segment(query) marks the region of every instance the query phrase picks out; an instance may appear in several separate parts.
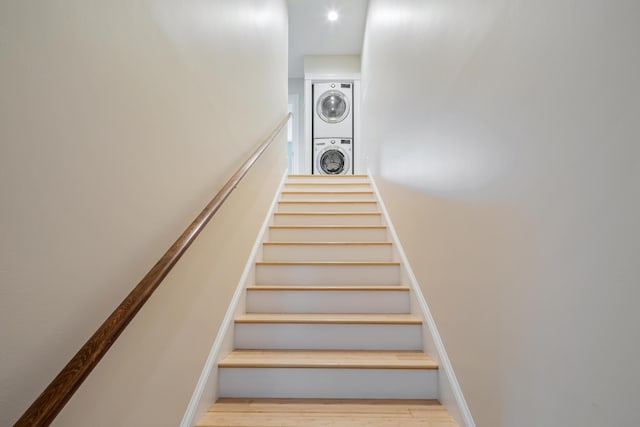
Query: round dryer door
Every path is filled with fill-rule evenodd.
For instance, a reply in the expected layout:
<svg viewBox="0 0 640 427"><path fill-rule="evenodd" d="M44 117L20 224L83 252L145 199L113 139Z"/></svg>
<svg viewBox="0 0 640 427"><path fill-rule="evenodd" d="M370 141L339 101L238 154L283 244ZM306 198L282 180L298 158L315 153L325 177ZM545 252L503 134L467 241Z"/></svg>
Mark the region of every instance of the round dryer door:
<svg viewBox="0 0 640 427"><path fill-rule="evenodd" d="M331 175L347 173L348 168L347 157L341 149L333 148L322 152L318 160L319 169L325 174Z"/></svg>
<svg viewBox="0 0 640 427"><path fill-rule="evenodd" d="M349 103L347 98L342 92L335 90L331 90L324 93L318 100L316 107L316 111L322 120L328 123L338 123L344 120L347 116L349 112Z"/></svg>

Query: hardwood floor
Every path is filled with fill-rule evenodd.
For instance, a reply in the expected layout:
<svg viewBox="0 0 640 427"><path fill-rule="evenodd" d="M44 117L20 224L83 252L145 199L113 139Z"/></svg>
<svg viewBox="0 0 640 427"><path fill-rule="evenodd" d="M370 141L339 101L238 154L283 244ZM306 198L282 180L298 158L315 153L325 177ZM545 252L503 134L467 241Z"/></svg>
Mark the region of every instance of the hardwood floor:
<svg viewBox="0 0 640 427"><path fill-rule="evenodd" d="M366 427L457 427L457 425L443 407L436 400L360 400L308 399L220 399L198 423L197 427Z"/></svg>

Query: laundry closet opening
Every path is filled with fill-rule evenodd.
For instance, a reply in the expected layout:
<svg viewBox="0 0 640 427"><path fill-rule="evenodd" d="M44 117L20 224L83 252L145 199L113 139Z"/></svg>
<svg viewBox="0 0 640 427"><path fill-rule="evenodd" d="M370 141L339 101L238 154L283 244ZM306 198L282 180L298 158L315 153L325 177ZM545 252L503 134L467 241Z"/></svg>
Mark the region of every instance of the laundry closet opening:
<svg viewBox="0 0 640 427"><path fill-rule="evenodd" d="M294 115L288 138L289 172L293 174L341 175L365 173L366 169L362 160L363 142L360 137L360 61L368 0L341 0L337 1L313 0L288 0L289 29L289 109Z"/></svg>

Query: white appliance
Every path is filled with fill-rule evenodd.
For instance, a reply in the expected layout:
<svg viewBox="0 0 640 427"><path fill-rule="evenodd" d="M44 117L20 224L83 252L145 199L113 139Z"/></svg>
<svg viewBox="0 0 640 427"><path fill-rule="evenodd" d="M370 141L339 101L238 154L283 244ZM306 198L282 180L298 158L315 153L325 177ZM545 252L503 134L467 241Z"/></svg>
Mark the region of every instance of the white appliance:
<svg viewBox="0 0 640 427"><path fill-rule="evenodd" d="M313 86L313 120L313 139L320 138L353 138L353 82L331 82L327 83L315 83Z"/></svg>
<svg viewBox="0 0 640 427"><path fill-rule="evenodd" d="M313 159L312 164L313 168L312 173L322 175L340 175L353 174L354 163L353 158L353 140L350 138L317 138L313 140Z"/></svg>

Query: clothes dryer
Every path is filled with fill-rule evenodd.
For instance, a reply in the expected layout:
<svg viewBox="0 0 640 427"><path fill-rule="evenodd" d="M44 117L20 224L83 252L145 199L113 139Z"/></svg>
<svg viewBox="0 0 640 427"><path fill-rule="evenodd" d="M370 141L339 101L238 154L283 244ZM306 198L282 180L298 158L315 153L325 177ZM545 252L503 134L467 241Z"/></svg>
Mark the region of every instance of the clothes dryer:
<svg viewBox="0 0 640 427"><path fill-rule="evenodd" d="M316 138L313 142L313 166L312 173L322 175L340 175L353 174L353 140L345 138Z"/></svg>
<svg viewBox="0 0 640 427"><path fill-rule="evenodd" d="M313 86L313 138L353 138L353 82L344 83L336 82L330 83L315 83Z"/></svg>

